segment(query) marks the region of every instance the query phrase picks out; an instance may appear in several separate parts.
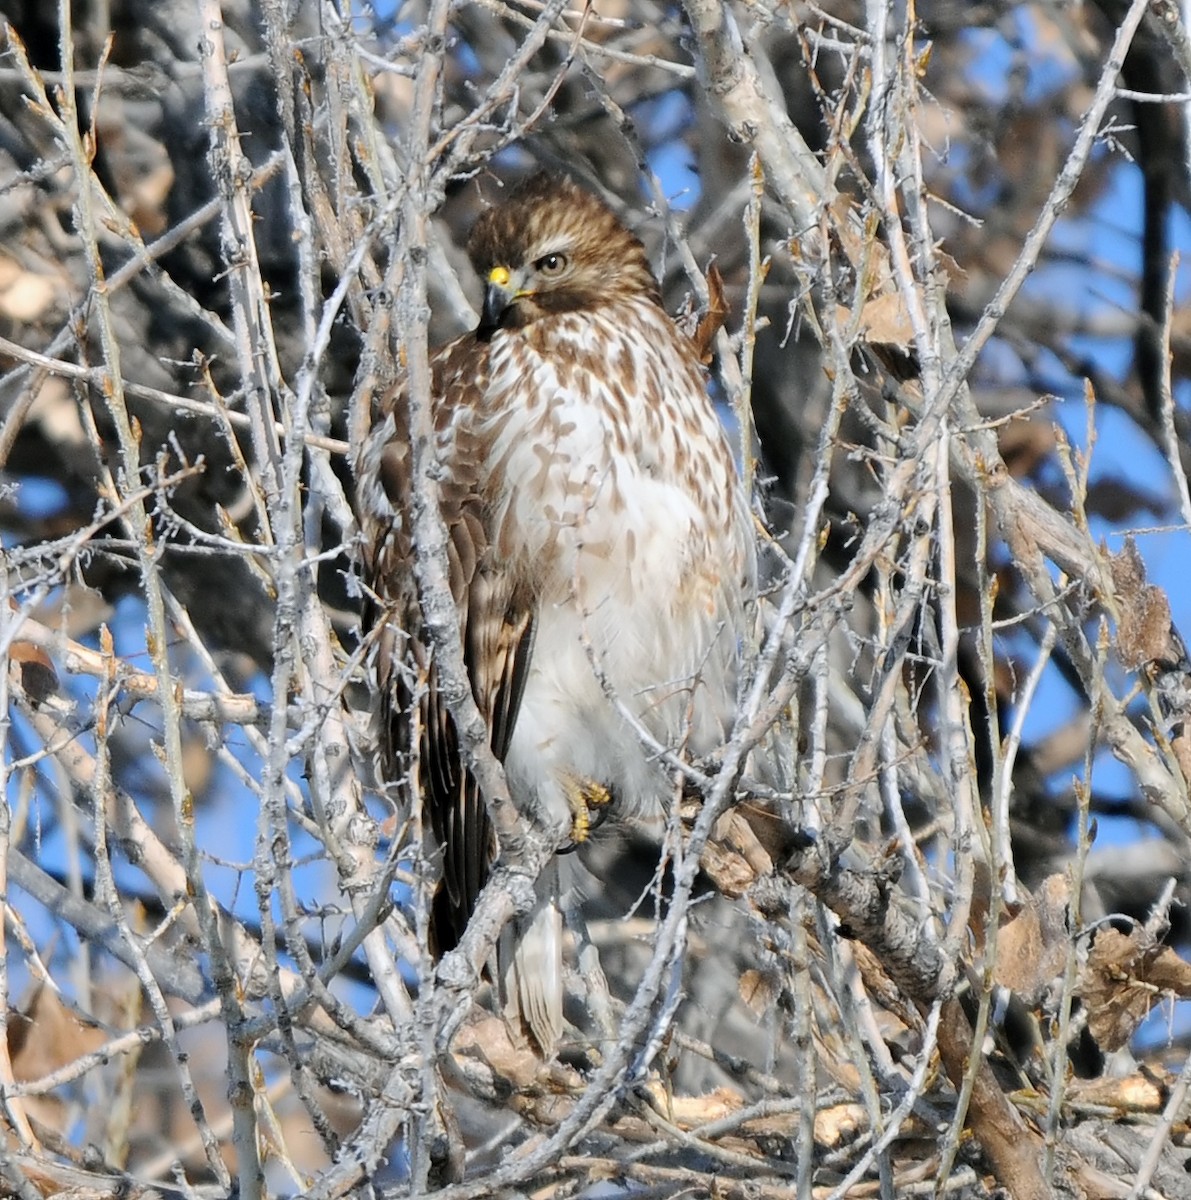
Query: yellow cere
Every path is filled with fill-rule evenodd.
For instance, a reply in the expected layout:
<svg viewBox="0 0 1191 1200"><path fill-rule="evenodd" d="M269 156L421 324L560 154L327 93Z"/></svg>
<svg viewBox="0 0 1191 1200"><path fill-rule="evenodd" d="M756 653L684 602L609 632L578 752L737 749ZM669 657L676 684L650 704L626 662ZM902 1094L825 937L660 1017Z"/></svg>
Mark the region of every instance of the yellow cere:
<svg viewBox="0 0 1191 1200"><path fill-rule="evenodd" d="M499 266L494 268L489 272L488 279L488 283L498 286L503 287L507 285L510 279L510 272L507 267Z"/></svg>

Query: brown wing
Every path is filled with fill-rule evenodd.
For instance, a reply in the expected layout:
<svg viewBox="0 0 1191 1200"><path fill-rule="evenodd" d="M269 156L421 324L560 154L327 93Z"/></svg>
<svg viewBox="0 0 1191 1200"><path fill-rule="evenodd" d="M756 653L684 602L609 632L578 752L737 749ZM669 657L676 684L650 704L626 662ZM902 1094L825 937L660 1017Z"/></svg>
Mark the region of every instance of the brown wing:
<svg viewBox="0 0 1191 1200"><path fill-rule="evenodd" d="M442 880L431 915L432 950L442 954L458 943L490 870L496 843L480 789L461 759L455 727L440 688L437 669L422 637L422 621L414 574L412 544L405 520L379 521L365 502L362 521L369 550L368 580L381 606L371 620L387 622L380 639L378 670L382 704L381 767L385 780L418 790L442 855ZM490 553L481 475L488 448L467 414L477 410L487 381L488 347L468 334L438 351L432 359L434 411L443 459L440 486L452 591L459 610L464 657L475 701L489 728L492 751L503 762L518 714L533 642L533 596ZM411 464L404 393L396 392L382 400L377 422L392 416L391 434L382 447L366 447L360 461L361 492L381 490L397 514L409 514Z"/></svg>

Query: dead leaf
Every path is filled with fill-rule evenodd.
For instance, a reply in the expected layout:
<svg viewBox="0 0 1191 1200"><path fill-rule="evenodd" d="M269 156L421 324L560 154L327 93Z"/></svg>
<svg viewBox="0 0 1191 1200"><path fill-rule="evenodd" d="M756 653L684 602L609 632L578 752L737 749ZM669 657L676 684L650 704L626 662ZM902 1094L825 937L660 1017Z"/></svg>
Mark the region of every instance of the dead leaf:
<svg viewBox="0 0 1191 1200"><path fill-rule="evenodd" d="M865 342L911 351L914 343L914 332L908 311L900 294L894 291L888 291L868 297L863 303L860 316L859 333ZM841 320L850 320L851 314L845 309L841 309Z"/></svg>
<svg viewBox="0 0 1191 1200"><path fill-rule="evenodd" d="M99 1048L109 1039L103 1029L67 1006L52 987L40 985L22 1011L10 1014L8 1030L9 1051L15 1079L22 1082L36 1080Z"/></svg>
<svg viewBox="0 0 1191 1200"><path fill-rule="evenodd" d="M10 1011L8 1019L8 1047L13 1079L19 1082L30 1082L39 1079L96 1050L108 1040L104 1030L67 1006L51 986L39 985L22 1011ZM36 1124L43 1139L50 1130L59 1135L65 1133L70 1110L59 1095L52 1093L23 1097L17 1122L26 1115Z"/></svg>
<svg viewBox="0 0 1191 1200"><path fill-rule="evenodd" d="M776 1001L778 993L777 983L772 976L755 969L748 969L741 975L738 986L741 997L758 1018L769 1011Z"/></svg>
<svg viewBox="0 0 1191 1200"><path fill-rule="evenodd" d="M726 300L722 276L716 264L713 262L708 266L706 275L709 295L707 308L701 313L696 327L691 337L701 362L705 365L711 364L714 353L713 348L716 335L724 325L731 310Z"/></svg>
<svg viewBox="0 0 1191 1200"><path fill-rule="evenodd" d="M1070 898L1070 883L1064 875L1056 874L1046 879L1035 894L1025 893L1024 901L1016 914L1004 922L998 930L993 974L997 983L1011 990L1030 1008L1036 1005L1051 982L1064 971L1070 942L1070 934L1067 917Z"/></svg>
<svg viewBox="0 0 1191 1200"><path fill-rule="evenodd" d="M1132 538L1127 538L1122 553L1108 556L1108 563L1116 597L1118 629L1117 651L1122 664L1129 670L1136 670L1151 662L1175 662L1179 659L1171 643L1171 612L1165 593L1155 586L1146 584L1144 564Z"/></svg>
<svg viewBox="0 0 1191 1200"><path fill-rule="evenodd" d="M1087 1010L1089 1031L1102 1049L1111 1053L1125 1044L1141 1022L1157 1004L1171 997L1185 998L1191 996L1191 967L1169 947L1154 941L1142 929L1126 935L1112 929L1104 929L1097 935L1077 988Z"/></svg>
<svg viewBox="0 0 1191 1200"><path fill-rule="evenodd" d="M1051 423L1027 418L1010 421L999 429L998 444L1003 458L1011 476L1017 480L1030 475L1054 453L1056 445L1054 427Z"/></svg>

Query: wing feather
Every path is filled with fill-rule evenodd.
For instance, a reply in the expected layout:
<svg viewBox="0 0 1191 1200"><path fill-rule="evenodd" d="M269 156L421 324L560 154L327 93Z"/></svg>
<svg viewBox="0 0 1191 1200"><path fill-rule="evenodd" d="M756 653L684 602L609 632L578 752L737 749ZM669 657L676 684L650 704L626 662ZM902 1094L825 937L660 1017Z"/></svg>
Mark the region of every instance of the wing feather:
<svg viewBox="0 0 1191 1200"><path fill-rule="evenodd" d="M417 789L442 855L442 880L432 909L432 948L440 954L457 945L489 874L496 849L494 835L478 785L462 761L458 739L422 629L408 521L411 482L408 426L404 393L398 389L381 400L373 437L361 455L360 472L369 583L381 610L372 619L385 620L407 636L404 640L388 629L382 634L378 671L382 702L381 755L385 779L405 779L405 787ZM447 529L451 589L459 610L465 663L475 701L490 730L491 749L503 762L515 726L532 654L535 598L493 552L484 494L483 468L490 448L469 415L480 412L488 375L488 346L469 334L442 348L432 358L433 405L442 475L440 486L442 513ZM411 686L411 673L398 661L404 652L422 686ZM378 504L373 478L383 492L385 504Z"/></svg>

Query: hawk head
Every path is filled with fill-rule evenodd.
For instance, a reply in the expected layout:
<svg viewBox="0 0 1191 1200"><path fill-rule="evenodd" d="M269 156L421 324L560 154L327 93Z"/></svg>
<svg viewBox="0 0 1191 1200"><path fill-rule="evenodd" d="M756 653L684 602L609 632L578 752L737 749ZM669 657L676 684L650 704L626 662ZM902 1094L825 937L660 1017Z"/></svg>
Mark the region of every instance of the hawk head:
<svg viewBox="0 0 1191 1200"><path fill-rule="evenodd" d="M612 300L643 296L661 305L660 296L642 243L625 228L601 200L564 177L537 173L520 184L498 205L485 212L476 223L468 243L469 258L486 287L483 310L477 333L484 340L497 330L521 328L545 315L590 308Z"/></svg>

